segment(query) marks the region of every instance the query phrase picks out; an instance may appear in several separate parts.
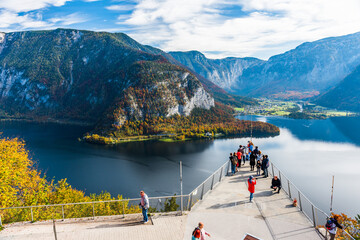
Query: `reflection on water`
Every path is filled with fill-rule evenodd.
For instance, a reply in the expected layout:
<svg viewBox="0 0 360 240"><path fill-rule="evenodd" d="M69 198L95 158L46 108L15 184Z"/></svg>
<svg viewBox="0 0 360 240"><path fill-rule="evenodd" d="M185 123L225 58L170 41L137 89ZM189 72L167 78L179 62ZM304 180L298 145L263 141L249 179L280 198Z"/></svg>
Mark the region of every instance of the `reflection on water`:
<svg viewBox="0 0 360 240"><path fill-rule="evenodd" d="M188 194L192 190L227 160L230 152L234 152L240 144L244 144L249 140L244 138L168 143L147 141L126 143L115 146L105 146L93 145L77 141L78 137L90 129L84 127L47 124L0 122L0 131L5 136L18 136L25 140L33 158L50 179L55 175L55 179L67 178L73 186L88 193L106 190L114 195L122 194L128 197L137 197L140 189L144 189L151 196L179 193L179 161L183 161L184 187L184 192ZM360 176L360 137L359 118L341 118L322 120L297 120L279 117L254 117L281 127L281 135L271 138L254 139L254 143L259 146L261 150L269 155L271 160L319 207L328 212L330 201L331 177L335 174L334 209L353 216L360 213L360 193L357 183ZM241 119L251 118L246 116Z"/></svg>

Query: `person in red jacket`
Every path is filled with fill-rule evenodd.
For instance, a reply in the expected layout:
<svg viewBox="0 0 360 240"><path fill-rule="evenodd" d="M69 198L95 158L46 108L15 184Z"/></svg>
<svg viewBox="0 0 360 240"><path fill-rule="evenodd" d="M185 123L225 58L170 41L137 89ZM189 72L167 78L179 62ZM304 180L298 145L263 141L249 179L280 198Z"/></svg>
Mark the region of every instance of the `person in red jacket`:
<svg viewBox="0 0 360 240"><path fill-rule="evenodd" d="M241 164L242 154L240 150L238 150L236 154L237 154L238 163L238 167L241 167Z"/></svg>
<svg viewBox="0 0 360 240"><path fill-rule="evenodd" d="M256 178L255 178L252 176L250 176L248 180L248 189L250 193L250 202L252 202L254 191L255 193Z"/></svg>

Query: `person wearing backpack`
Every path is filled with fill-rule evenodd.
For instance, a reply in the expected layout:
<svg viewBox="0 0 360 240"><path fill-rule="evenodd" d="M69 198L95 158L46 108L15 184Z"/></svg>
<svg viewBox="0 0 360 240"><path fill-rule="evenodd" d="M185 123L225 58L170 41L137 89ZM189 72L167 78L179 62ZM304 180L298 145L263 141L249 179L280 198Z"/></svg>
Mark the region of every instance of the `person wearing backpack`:
<svg viewBox="0 0 360 240"><path fill-rule="evenodd" d="M192 240L205 240L207 235L208 236L211 237L211 235L207 232L206 232L204 228L204 224L201 222L199 222L198 227L195 228L192 234Z"/></svg>
<svg viewBox="0 0 360 240"><path fill-rule="evenodd" d="M233 176L236 172L236 166L237 162L236 160L237 158L235 154L234 157L232 153L231 152L229 157L231 164L231 169Z"/></svg>
<svg viewBox="0 0 360 240"><path fill-rule="evenodd" d="M338 228L343 229L343 227L338 223L339 217L338 215L335 215L334 218L329 218L325 226L330 235L330 240L334 240L336 235L337 229Z"/></svg>

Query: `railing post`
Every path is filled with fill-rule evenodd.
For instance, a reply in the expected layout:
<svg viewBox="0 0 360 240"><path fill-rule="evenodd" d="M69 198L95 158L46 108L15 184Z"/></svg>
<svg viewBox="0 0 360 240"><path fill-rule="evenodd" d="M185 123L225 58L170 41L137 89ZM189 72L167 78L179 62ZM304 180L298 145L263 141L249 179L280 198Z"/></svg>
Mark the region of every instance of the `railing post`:
<svg viewBox="0 0 360 240"><path fill-rule="evenodd" d="M204 187L205 183L203 183L202 188L201 196L200 200L203 200L204 191Z"/></svg>
<svg viewBox="0 0 360 240"><path fill-rule="evenodd" d="M213 190L214 180L215 174L213 174L212 182L211 186L211 190Z"/></svg>
<svg viewBox="0 0 360 240"><path fill-rule="evenodd" d="M316 224L314 211L314 207L311 203L312 209L313 223L314 227L316 227Z"/></svg>
<svg viewBox="0 0 360 240"><path fill-rule="evenodd" d="M125 212L124 201L122 201L123 211L123 218L125 218Z"/></svg>
<svg viewBox="0 0 360 240"><path fill-rule="evenodd" d="M62 205L62 216L64 222L64 205Z"/></svg>
<svg viewBox="0 0 360 240"><path fill-rule="evenodd" d="M223 166L221 169L219 181L220 183L222 178L223 172Z"/></svg>
<svg viewBox="0 0 360 240"><path fill-rule="evenodd" d="M56 230L55 221L53 218L53 229L55 240L57 240L57 234Z"/></svg>
<svg viewBox="0 0 360 240"><path fill-rule="evenodd" d="M191 193L190 196L189 202L189 206L188 210L191 211L192 205L192 201L193 193Z"/></svg>
<svg viewBox="0 0 360 240"><path fill-rule="evenodd" d="M30 210L31 208L31 222L34 222L33 217L33 211L31 206Z"/></svg>
<svg viewBox="0 0 360 240"><path fill-rule="evenodd" d="M289 179L287 179L288 187L289 195L290 199L292 199L291 194L290 184Z"/></svg>
<svg viewBox="0 0 360 240"><path fill-rule="evenodd" d="M272 175L274 178L274 170L273 163L271 163L272 169Z"/></svg>
<svg viewBox="0 0 360 240"><path fill-rule="evenodd" d="M93 205L92 211L93 209L93 218L95 221L95 214L94 205L96 204L93 203L92 207Z"/></svg>
<svg viewBox="0 0 360 240"><path fill-rule="evenodd" d="M300 211L302 211L302 205L301 201L300 192L298 192L298 196L299 200Z"/></svg>
<svg viewBox="0 0 360 240"><path fill-rule="evenodd" d="M1 214L0 215L0 227L2 227L2 223Z"/></svg>

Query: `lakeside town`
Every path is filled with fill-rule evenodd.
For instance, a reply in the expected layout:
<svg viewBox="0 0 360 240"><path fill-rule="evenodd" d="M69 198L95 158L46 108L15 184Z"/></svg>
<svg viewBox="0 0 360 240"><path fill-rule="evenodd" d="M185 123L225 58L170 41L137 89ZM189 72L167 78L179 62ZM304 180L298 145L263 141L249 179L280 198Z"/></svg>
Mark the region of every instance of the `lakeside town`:
<svg viewBox="0 0 360 240"><path fill-rule="evenodd" d="M325 119L331 117L349 117L358 116L358 113L354 112L332 109L324 107L305 101L289 101L269 99L263 98L259 98L258 101L259 104L254 106L248 106L241 108L235 108L237 115L245 115L252 114L256 115L273 116L282 116L299 119Z"/></svg>

